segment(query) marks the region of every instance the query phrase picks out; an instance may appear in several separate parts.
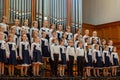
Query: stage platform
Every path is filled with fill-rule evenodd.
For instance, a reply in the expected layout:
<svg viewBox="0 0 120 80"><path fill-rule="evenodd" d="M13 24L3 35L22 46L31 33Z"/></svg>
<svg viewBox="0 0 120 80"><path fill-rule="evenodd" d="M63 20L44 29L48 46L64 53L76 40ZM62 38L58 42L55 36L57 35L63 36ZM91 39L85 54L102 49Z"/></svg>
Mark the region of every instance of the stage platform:
<svg viewBox="0 0 120 80"><path fill-rule="evenodd" d="M77 77L7 77L3 76L5 77L0 77L0 80L120 80L120 76L114 77L89 77L85 78Z"/></svg>

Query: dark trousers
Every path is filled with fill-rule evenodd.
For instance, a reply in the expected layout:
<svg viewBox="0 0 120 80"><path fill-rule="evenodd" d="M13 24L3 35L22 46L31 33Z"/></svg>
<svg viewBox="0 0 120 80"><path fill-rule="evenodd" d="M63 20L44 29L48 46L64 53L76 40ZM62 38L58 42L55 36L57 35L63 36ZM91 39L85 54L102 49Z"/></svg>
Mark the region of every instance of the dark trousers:
<svg viewBox="0 0 120 80"><path fill-rule="evenodd" d="M81 56L78 56L77 59L77 64L78 76L83 76L83 69L85 65L85 58Z"/></svg>
<svg viewBox="0 0 120 80"><path fill-rule="evenodd" d="M59 60L59 54L54 54L54 59L53 64L52 68L53 66L52 70L53 69L52 71L54 72L52 72L53 74L53 75L57 76L57 71Z"/></svg>
<svg viewBox="0 0 120 80"><path fill-rule="evenodd" d="M73 76L73 66L74 60L74 56L69 56L68 69L68 76Z"/></svg>

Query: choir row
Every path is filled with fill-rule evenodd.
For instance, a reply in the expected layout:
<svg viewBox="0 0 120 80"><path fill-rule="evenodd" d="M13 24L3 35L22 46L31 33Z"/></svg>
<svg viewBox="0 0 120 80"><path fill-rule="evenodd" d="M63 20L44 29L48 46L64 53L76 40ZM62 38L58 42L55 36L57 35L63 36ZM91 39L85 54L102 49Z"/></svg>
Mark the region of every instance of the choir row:
<svg viewBox="0 0 120 80"><path fill-rule="evenodd" d="M107 44L105 39L101 40L100 39L97 35L97 31L93 31L93 35L91 38L89 35L89 30L85 30L85 35L83 36L79 33L81 33L79 27L74 35L71 31L71 28L69 27L66 28L66 32L62 30L62 25L58 25L57 30L55 28L54 24L51 24L49 28L47 28L48 24L47 21L43 21L43 27L39 29L38 30L38 25L37 21L33 21L31 29L28 25L28 20L25 20L22 27L19 26L19 20L15 18L14 26L9 27L6 23L6 17L2 17L2 23L0 23L0 71L0 75L4 75L4 64L8 64L9 66L8 71L10 76L14 76L14 66L19 65L21 65L21 75L27 75L27 71L29 66L33 65L33 71L32 71L34 76L39 75L39 65L41 65L45 62L41 60L43 59L41 58L45 57L49 58L49 61L51 65L51 69L52 75L57 75L58 64L62 64L62 69L60 69L60 76L64 76L65 65L68 69L68 75L71 76L73 75L73 65L74 61L77 61L78 74L79 76L83 76L83 68L86 68L87 76L91 76L90 72L92 68L94 68L93 72L95 77L96 76L100 76L99 71L100 69L104 68L103 74L106 76L108 75L108 69L112 67L112 75L116 75L116 71L119 64L119 60L117 51L113 44L112 40L109 40L108 44Z"/></svg>

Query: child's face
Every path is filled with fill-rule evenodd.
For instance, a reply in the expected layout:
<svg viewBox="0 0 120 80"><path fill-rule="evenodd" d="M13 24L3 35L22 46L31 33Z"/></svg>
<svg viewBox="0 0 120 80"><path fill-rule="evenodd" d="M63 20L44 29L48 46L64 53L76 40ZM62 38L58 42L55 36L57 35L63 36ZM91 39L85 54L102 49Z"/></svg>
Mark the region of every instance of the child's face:
<svg viewBox="0 0 120 80"><path fill-rule="evenodd" d="M28 26L28 21L25 21L24 24L26 26Z"/></svg>
<svg viewBox="0 0 120 80"><path fill-rule="evenodd" d="M113 49L113 52L116 52L117 50L117 48L115 46Z"/></svg>
<svg viewBox="0 0 120 80"><path fill-rule="evenodd" d="M0 39L4 40L3 39L3 34L0 34Z"/></svg>
<svg viewBox="0 0 120 80"><path fill-rule="evenodd" d="M95 30L93 33L93 36L97 36L97 32Z"/></svg>
<svg viewBox="0 0 120 80"><path fill-rule="evenodd" d="M91 45L88 45L89 50L91 47Z"/></svg>
<svg viewBox="0 0 120 80"><path fill-rule="evenodd" d="M79 47L83 47L83 44L81 43L80 42Z"/></svg>
<svg viewBox="0 0 120 80"><path fill-rule="evenodd" d="M52 34L55 38L56 36L56 32L53 32Z"/></svg>
<svg viewBox="0 0 120 80"><path fill-rule="evenodd" d="M14 28L12 28L11 33L15 34L16 33L16 29Z"/></svg>
<svg viewBox="0 0 120 80"><path fill-rule="evenodd" d="M45 21L43 23L43 27L47 27L48 23L49 22Z"/></svg>
<svg viewBox="0 0 120 80"><path fill-rule="evenodd" d="M95 41L92 43L97 44L97 40L93 40Z"/></svg>
<svg viewBox="0 0 120 80"><path fill-rule="evenodd" d="M71 28L69 26L67 29L67 32L70 32L71 30Z"/></svg>
<svg viewBox="0 0 120 80"><path fill-rule="evenodd" d="M44 38L46 37L46 33L44 31L42 34L43 39Z"/></svg>
<svg viewBox="0 0 120 80"><path fill-rule="evenodd" d="M56 39L55 38L54 43L57 44L58 40Z"/></svg>
<svg viewBox="0 0 120 80"><path fill-rule="evenodd" d="M2 22L7 23L7 18L4 18Z"/></svg>
<svg viewBox="0 0 120 80"><path fill-rule="evenodd" d="M59 25L58 27L58 31L59 29L61 32L62 28L62 25Z"/></svg>
<svg viewBox="0 0 120 80"><path fill-rule="evenodd" d="M67 37L65 33L63 34L63 38L66 38Z"/></svg>
<svg viewBox="0 0 120 80"><path fill-rule="evenodd" d="M9 37L9 41L14 41L14 35L12 35Z"/></svg>
<svg viewBox="0 0 120 80"><path fill-rule="evenodd" d="M35 42L39 43L40 41L39 37L37 37L36 39L35 37Z"/></svg>
<svg viewBox="0 0 120 80"><path fill-rule="evenodd" d="M79 34L80 34L80 29L76 32Z"/></svg>
<svg viewBox="0 0 120 80"><path fill-rule="evenodd" d="M113 45L113 41L110 41L109 44L111 47Z"/></svg>
<svg viewBox="0 0 120 80"><path fill-rule="evenodd" d="M54 23L53 25L52 23L51 29L54 29L55 27Z"/></svg>
<svg viewBox="0 0 120 80"><path fill-rule="evenodd" d="M61 45L64 45L64 39L61 43Z"/></svg>
<svg viewBox="0 0 120 80"><path fill-rule="evenodd" d="M1 26L0 29L1 32L4 32L5 30L4 26Z"/></svg>
<svg viewBox="0 0 120 80"><path fill-rule="evenodd" d="M38 27L38 23L36 21L33 26L33 27L37 28Z"/></svg>
<svg viewBox="0 0 120 80"><path fill-rule="evenodd" d="M69 42L70 47L71 46L73 46L73 41L71 39Z"/></svg>
<svg viewBox="0 0 120 80"><path fill-rule="evenodd" d="M106 43L106 41L104 41L103 40L102 45L105 45Z"/></svg>
<svg viewBox="0 0 120 80"><path fill-rule="evenodd" d="M22 36L24 34L26 34L26 30L23 29L21 32Z"/></svg>
<svg viewBox="0 0 120 80"><path fill-rule="evenodd" d="M27 36L25 35L24 34L22 38L24 42L25 41L27 40Z"/></svg>
<svg viewBox="0 0 120 80"><path fill-rule="evenodd" d="M97 44L96 49L97 50L99 50L99 46Z"/></svg>
<svg viewBox="0 0 120 80"><path fill-rule="evenodd" d="M19 20L15 20L15 22L14 22L17 27L19 24Z"/></svg>
<svg viewBox="0 0 120 80"><path fill-rule="evenodd" d="M87 35L89 35L89 30L86 30L85 33Z"/></svg>
<svg viewBox="0 0 120 80"><path fill-rule="evenodd" d="M108 46L104 49L107 51L109 50Z"/></svg>

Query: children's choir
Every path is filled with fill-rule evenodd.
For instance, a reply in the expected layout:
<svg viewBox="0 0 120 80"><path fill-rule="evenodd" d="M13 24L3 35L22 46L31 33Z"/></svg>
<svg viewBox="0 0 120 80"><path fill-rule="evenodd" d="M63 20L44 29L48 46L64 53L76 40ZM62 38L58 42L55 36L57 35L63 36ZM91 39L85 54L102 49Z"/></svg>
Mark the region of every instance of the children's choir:
<svg viewBox="0 0 120 80"><path fill-rule="evenodd" d="M77 75L80 76L88 76L86 77L95 76L108 76L111 72L111 76L116 76L117 70L118 65L119 67L119 59L117 51L117 47L113 46L113 41L109 40L107 45L107 41L104 39L101 40L97 35L97 31L93 31L93 35L91 38L89 35L89 30L85 30L85 35L82 37L80 30L81 29L77 29L75 34L74 35L71 31L71 27L66 27L66 28L65 32L62 28L62 25L58 25L56 28L54 24L51 24L49 28L48 26L48 22L47 21L43 21L43 27L39 29L38 26L38 22L33 20L31 29L28 25L28 20L25 20L22 27L19 26L19 20L17 19L14 20L14 25L9 27L7 24L6 17L2 17L2 21L0 24L0 76L5 75L4 71L5 65L8 65L8 70L9 76L14 76L15 68L15 66L21 66L20 75L23 76L28 76L28 70L30 66L32 66L32 70L31 71L33 74L33 76L39 76L40 74L40 69L44 62L45 62L43 58L47 58L47 61L50 63L51 73L52 76L74 76L73 73L74 63L78 64L77 65Z"/></svg>

